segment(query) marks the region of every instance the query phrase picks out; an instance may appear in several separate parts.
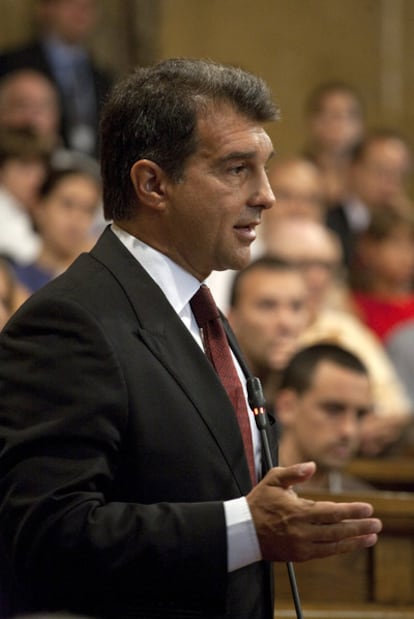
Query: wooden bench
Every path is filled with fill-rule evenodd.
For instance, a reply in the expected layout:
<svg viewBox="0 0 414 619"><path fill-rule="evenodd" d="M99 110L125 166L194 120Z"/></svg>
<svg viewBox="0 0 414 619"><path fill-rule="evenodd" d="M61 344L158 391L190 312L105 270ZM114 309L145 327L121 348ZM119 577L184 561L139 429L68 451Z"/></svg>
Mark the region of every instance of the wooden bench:
<svg viewBox="0 0 414 619"><path fill-rule="evenodd" d="M414 607L387 607L370 604L356 605L351 603L348 605L327 604L313 605L305 605L302 607L304 619L414 619ZM296 619L296 613L294 609L283 605L280 607L276 606L274 615L274 619Z"/></svg>
<svg viewBox="0 0 414 619"><path fill-rule="evenodd" d="M354 459L347 467L347 472L363 479L371 484L376 488L381 490L400 491L414 492L414 458L377 458L375 459L362 458Z"/></svg>
<svg viewBox="0 0 414 619"><path fill-rule="evenodd" d="M414 495L407 493L376 492L371 494L356 494L344 493L335 495L323 494L307 494L306 498L317 500L346 501L369 501L374 507L374 514L383 521L383 529L375 546L366 550L295 564L295 571L300 596L303 604L326 603L371 603L402 606L414 606ZM276 600L286 601L292 599L286 565L282 563L275 563L275 582Z"/></svg>

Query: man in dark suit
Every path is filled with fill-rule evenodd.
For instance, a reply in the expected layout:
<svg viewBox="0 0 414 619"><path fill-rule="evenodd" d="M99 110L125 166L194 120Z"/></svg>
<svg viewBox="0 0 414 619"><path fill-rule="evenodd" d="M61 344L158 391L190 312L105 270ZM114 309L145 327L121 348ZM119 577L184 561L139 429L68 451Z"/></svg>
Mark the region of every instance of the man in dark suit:
<svg viewBox="0 0 414 619"><path fill-rule="evenodd" d="M249 261L250 246L263 210L274 202L265 169L274 149L262 123L275 119L276 111L264 82L244 71L207 62L180 59L139 70L118 85L107 104L102 123L102 167L106 218L114 220L90 254L83 254L66 273L31 297L3 330L0 345L0 529L5 545L4 564L10 577L12 612L62 609L102 617L272 618L273 612L268 561L303 560L373 545L381 526L368 504L311 503L296 497L289 487L311 477L315 469L313 462L273 469L253 488L236 413L220 379L207 358L190 301L212 269L241 268ZM261 478L261 449L250 411L250 424L257 478ZM242 376L238 361L233 368Z"/></svg>
<svg viewBox="0 0 414 619"><path fill-rule="evenodd" d="M85 45L95 23L97 14L97 0L37 0L38 13L41 30L39 37L20 46L6 51L0 55L0 77L17 70L30 68L43 74L54 84L59 94L62 116L61 131L65 146L92 155L96 155L98 146L97 141L98 122L102 103L112 84L112 79L107 71L98 66Z"/></svg>

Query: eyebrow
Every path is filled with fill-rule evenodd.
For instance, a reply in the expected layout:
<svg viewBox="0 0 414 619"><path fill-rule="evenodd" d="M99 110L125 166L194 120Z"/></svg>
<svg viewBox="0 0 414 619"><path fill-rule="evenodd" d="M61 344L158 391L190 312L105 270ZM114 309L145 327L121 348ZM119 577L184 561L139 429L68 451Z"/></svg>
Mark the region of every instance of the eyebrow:
<svg viewBox="0 0 414 619"><path fill-rule="evenodd" d="M257 155L257 151L234 151L225 156L220 158L220 162L225 163L237 159L252 159ZM275 155L275 151L272 150L268 157L267 162L269 162L271 158Z"/></svg>

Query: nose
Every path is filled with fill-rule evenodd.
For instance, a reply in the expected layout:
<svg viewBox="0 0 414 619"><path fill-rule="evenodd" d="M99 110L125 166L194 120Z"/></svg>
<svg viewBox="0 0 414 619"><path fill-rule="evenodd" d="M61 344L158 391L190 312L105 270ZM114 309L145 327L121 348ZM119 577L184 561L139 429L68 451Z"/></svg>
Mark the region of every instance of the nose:
<svg viewBox="0 0 414 619"><path fill-rule="evenodd" d="M251 206L261 207L263 209L270 209L274 204L276 200L275 196L271 187L267 174L264 169L260 174L258 181L258 185L252 195L250 202Z"/></svg>
<svg viewBox="0 0 414 619"><path fill-rule="evenodd" d="M274 326L275 330L286 335L292 335L295 330L295 315L292 309L288 307L282 307L284 308L279 308L274 317Z"/></svg>
<svg viewBox="0 0 414 619"><path fill-rule="evenodd" d="M341 424L340 425L341 433L342 437L353 438L357 436L358 430L358 425L356 413L350 412L343 416Z"/></svg>

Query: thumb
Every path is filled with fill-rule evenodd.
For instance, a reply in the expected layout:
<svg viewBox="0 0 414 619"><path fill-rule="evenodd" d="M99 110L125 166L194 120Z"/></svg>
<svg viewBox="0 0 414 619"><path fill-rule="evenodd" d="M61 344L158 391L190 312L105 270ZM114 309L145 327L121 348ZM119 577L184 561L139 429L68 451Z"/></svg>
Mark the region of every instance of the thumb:
<svg viewBox="0 0 414 619"><path fill-rule="evenodd" d="M306 462L293 465L286 467L276 467L270 470L267 476L267 482L271 485L287 488L291 486L305 481L311 478L314 474L316 470L316 464L313 462Z"/></svg>

